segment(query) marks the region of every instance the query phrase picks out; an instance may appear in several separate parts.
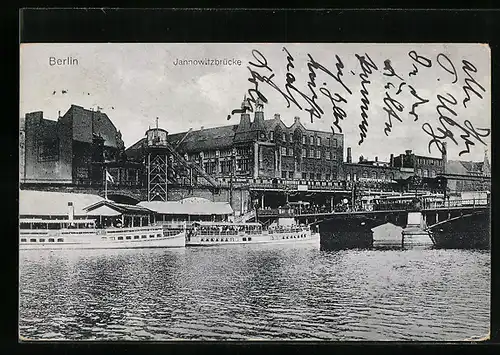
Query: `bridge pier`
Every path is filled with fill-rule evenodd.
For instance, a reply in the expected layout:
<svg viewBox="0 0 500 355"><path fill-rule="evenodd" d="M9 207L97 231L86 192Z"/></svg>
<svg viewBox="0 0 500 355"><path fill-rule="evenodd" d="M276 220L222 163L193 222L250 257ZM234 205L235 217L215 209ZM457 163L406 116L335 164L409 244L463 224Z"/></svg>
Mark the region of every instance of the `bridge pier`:
<svg viewBox="0 0 500 355"><path fill-rule="evenodd" d="M408 219L407 226L403 230L401 234L401 244L403 249L418 247L432 247L434 244L430 234L426 229L426 225L425 216L420 212L408 212ZM436 219L438 219L438 215L436 212Z"/></svg>

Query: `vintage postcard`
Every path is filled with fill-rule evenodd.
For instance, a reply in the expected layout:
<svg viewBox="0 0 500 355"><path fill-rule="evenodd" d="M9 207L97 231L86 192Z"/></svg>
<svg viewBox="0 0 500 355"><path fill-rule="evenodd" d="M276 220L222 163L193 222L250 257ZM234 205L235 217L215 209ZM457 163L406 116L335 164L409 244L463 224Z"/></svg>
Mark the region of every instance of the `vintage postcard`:
<svg viewBox="0 0 500 355"><path fill-rule="evenodd" d="M29 43L20 46L19 341L88 340L192 340L459 341L488 339L490 329L491 58L488 44L276 43Z"/></svg>

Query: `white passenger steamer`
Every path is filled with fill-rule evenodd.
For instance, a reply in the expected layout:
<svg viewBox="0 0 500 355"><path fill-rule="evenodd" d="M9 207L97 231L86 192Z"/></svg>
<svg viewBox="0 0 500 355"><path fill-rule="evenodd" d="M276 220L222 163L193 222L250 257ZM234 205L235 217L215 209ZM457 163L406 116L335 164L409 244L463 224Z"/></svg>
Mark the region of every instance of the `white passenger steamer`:
<svg viewBox="0 0 500 355"><path fill-rule="evenodd" d="M191 227L187 232L186 239L186 246L207 246L237 244L307 244L319 247L320 241L319 233L313 232L309 226L299 225L274 226L266 229L259 223L241 223L219 222L194 222Z"/></svg>
<svg viewBox="0 0 500 355"><path fill-rule="evenodd" d="M126 228L113 227L102 229L97 229L94 219L80 219L76 220L60 219L49 220L37 219L20 219L20 250L33 249L106 249L129 248L140 248L185 247L185 232L181 230L169 230L155 225Z"/></svg>

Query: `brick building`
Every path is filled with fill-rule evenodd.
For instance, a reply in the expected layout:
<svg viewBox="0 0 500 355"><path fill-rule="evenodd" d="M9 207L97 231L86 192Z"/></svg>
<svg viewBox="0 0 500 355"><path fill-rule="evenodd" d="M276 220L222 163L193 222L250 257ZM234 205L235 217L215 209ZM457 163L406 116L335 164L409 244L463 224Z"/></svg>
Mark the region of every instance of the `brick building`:
<svg viewBox="0 0 500 355"><path fill-rule="evenodd" d="M185 160L196 163L207 173L218 179L223 179L231 177L242 179L252 179L263 178L268 179L305 180L328 181L338 179L343 160L343 135L307 129L301 122L299 117L295 117L293 124L287 126L281 119L279 113L270 119L265 119L264 115L263 104L258 102L252 119L249 112L242 113L238 124L196 130L168 135L167 140ZM143 162L145 157L146 137L127 148L126 153L128 159L138 162ZM248 103L245 99L242 104L242 108L250 109Z"/></svg>
<svg viewBox="0 0 500 355"><path fill-rule="evenodd" d="M431 157L419 155L414 154L411 150L406 150L405 154L401 154L398 156L391 155L390 161L390 165L396 167L413 168L416 175L420 177L428 177L432 178L438 175L445 173L447 159L446 148L446 143L445 146L445 151L440 158Z"/></svg>
<svg viewBox="0 0 500 355"><path fill-rule="evenodd" d="M102 184L103 178L103 170L105 165L115 165L120 161L118 171L124 171L123 177L139 179L138 173L140 166L124 161L124 145L120 133L105 113L85 109L76 105L71 105L67 112L56 120L52 120L45 118L42 111L27 113L21 123L21 138L25 138L20 143L20 179L22 183Z"/></svg>

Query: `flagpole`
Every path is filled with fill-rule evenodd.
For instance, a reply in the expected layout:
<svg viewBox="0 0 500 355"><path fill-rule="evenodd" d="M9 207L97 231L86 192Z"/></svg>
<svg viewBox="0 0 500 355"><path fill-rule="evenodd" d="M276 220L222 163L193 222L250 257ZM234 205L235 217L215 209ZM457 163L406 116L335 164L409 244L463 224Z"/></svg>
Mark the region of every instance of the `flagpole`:
<svg viewBox="0 0 500 355"><path fill-rule="evenodd" d="M107 197L107 184L108 178L107 173L108 175L107 170L107 169L105 166L105 200L109 199Z"/></svg>

